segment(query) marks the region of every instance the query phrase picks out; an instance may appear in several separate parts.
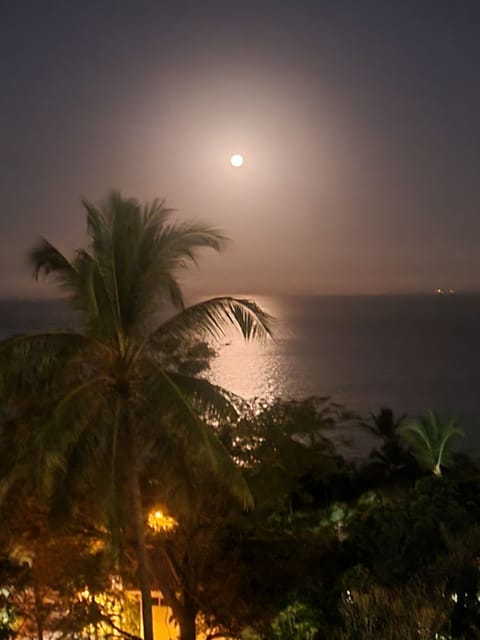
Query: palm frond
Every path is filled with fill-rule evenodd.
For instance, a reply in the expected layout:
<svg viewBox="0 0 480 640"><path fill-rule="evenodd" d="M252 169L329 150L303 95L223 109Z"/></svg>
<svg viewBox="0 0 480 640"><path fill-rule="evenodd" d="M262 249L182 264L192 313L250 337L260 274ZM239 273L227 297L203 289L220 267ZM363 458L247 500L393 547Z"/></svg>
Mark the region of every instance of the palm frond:
<svg viewBox="0 0 480 640"><path fill-rule="evenodd" d="M428 452L432 452L434 443L425 431L424 426L417 421L413 421L404 424L401 430L401 435L413 446L421 448Z"/></svg>
<svg viewBox="0 0 480 640"><path fill-rule="evenodd" d="M241 472L211 428L202 421L189 399L169 373L157 366L158 381L163 381L162 390L162 419L165 420L165 413L167 409L168 419L187 442L185 450L189 452L195 462L212 471L231 493L246 508L253 506L252 497L247 484Z"/></svg>
<svg viewBox="0 0 480 640"><path fill-rule="evenodd" d="M230 297L218 297L195 304L175 315L164 323L150 335L149 342L153 344L165 336L174 336L178 338L195 335L202 336L209 335L215 339L221 339L226 337L232 328L239 330L246 340L258 340L262 341L272 336L274 323L273 317L266 313L254 302L249 300Z"/></svg>
<svg viewBox="0 0 480 640"><path fill-rule="evenodd" d="M34 276L37 280L42 275L46 277L52 276L60 286L71 294L75 293L78 282L78 275L72 263L57 249L48 241L44 238L41 238L28 254L28 260L34 271Z"/></svg>
<svg viewBox="0 0 480 640"><path fill-rule="evenodd" d="M71 351L89 346L96 346L94 348L105 349L104 345L98 341L82 333L74 331L63 331L59 330L32 334L25 334L12 336L0 342L0 351L7 352L12 349L24 347L43 351L48 350L52 351L65 349Z"/></svg>
<svg viewBox="0 0 480 640"><path fill-rule="evenodd" d="M415 420L411 420L405 423L400 427L399 432L402 438L410 445L413 454L420 466L430 469L438 468L441 466L448 466L451 461L450 443L452 438L456 436L463 436L464 432L459 428L454 420L447 423L442 423L435 412L429 411L422 418Z"/></svg>
<svg viewBox="0 0 480 640"><path fill-rule="evenodd" d="M149 219L149 224L143 229L137 251L135 251L135 244L129 239L129 250L135 257L135 267L129 299L137 318L148 315L157 309L159 303L169 302L175 308L183 308L183 298L175 276L177 270L186 267L191 262L196 263L199 250L204 248L221 249L225 240L221 233L209 226L197 224L188 224L178 225L174 224L164 225L157 220ZM159 219L165 219L167 214Z"/></svg>
<svg viewBox="0 0 480 640"><path fill-rule="evenodd" d="M446 424L442 431L442 436L438 446L437 463L448 467L451 462L451 453L448 448L450 445L450 440L455 437L464 437L465 434L463 430L459 428L454 420L452 420L447 424Z"/></svg>
<svg viewBox="0 0 480 640"><path fill-rule="evenodd" d="M170 269L175 269L188 266L191 263L197 264L197 253L199 249L206 248L210 248L216 251L221 251L225 246L227 239L220 230L201 223L191 223L187 222L167 225L161 229L157 239L157 247L167 259Z"/></svg>
<svg viewBox="0 0 480 640"><path fill-rule="evenodd" d="M111 352L108 346L85 334L72 331L53 331L51 332L14 336L0 342L0 393L11 391L11 385L16 380L18 386L23 386L25 381L34 381L36 377L38 384L45 383L46 378L54 376L65 383L68 374L72 372L72 364L80 357L85 361L87 355L92 358L92 363L96 360L106 362L111 358Z"/></svg>
<svg viewBox="0 0 480 640"><path fill-rule="evenodd" d="M87 228L91 243L91 258L95 264L95 291L100 293L105 300L97 305L110 319L117 328L129 334L154 312L159 302L169 301L177 308L183 308L183 300L174 272L192 262L196 262L198 251L203 248L222 249L226 239L217 229L197 223L167 224L167 220L172 210L165 207L164 201L158 200L142 206L136 199L123 199L119 192L112 191L105 200L98 206L88 201L83 201L87 214Z"/></svg>
<svg viewBox="0 0 480 640"><path fill-rule="evenodd" d="M45 420L41 430L36 435L35 449L39 452L39 459L37 467L40 474L41 482L47 495L51 493L58 476L66 473L69 457L87 432L96 430L96 426L99 424L103 406L105 401L103 395L92 392L91 388L95 386L95 381L90 381L89 385L82 385L73 392L69 392L63 402L59 403L58 407L49 420Z"/></svg>
<svg viewBox="0 0 480 640"><path fill-rule="evenodd" d="M132 209L139 208L134 201L121 199L118 194L111 193L102 207L98 207L86 200L82 201L87 213L87 230L91 240L91 252L95 267L94 271L95 277L95 292L99 291L109 302L99 306L111 322L111 332L114 334L122 330L122 317L119 284L122 280L118 276L118 269L116 247L118 221L124 225L132 218L136 219L131 214ZM128 254L124 254L123 259L128 261Z"/></svg>
<svg viewBox="0 0 480 640"><path fill-rule="evenodd" d="M175 278L171 276L168 282L168 297L172 305L176 309L184 309L185 305L182 291L179 284Z"/></svg>
<svg viewBox="0 0 480 640"><path fill-rule="evenodd" d="M166 201L165 199L155 198L149 203L145 203L142 208L142 216L144 224L147 227L153 224L153 226L164 225L169 217L176 210L165 206Z"/></svg>
<svg viewBox="0 0 480 640"><path fill-rule="evenodd" d="M116 494L121 491L119 476L112 483L111 472L111 448L109 437L110 433L108 429L100 428L89 428L79 432L75 445L67 451L62 461L62 466L52 470L48 489L51 516L58 521L64 521L81 507L88 506L88 511L95 519L98 525L101 521L106 524L110 523L112 538L119 539L119 518L117 513L118 503Z"/></svg>
<svg viewBox="0 0 480 640"><path fill-rule="evenodd" d="M197 414L218 420L234 420L238 418L238 414L235 404L235 400L240 401L236 396L219 386L211 383L207 379L189 376L169 371L168 375L184 396L188 398Z"/></svg>
<svg viewBox="0 0 480 640"><path fill-rule="evenodd" d="M8 456L4 455L0 469L0 507L2 507L4 501L7 497L18 485L27 483L32 487L31 477L33 453L31 427L21 417L12 419L4 420L0 423L0 447L3 452L8 452Z"/></svg>

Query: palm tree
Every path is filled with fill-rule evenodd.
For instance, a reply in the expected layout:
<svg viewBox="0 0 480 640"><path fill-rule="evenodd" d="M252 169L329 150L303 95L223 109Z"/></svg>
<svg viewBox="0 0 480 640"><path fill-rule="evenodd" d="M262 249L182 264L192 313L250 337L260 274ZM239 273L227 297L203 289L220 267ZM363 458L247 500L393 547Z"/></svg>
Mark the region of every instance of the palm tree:
<svg viewBox="0 0 480 640"><path fill-rule="evenodd" d="M271 334L271 318L253 302L229 297L214 298L186 308L177 278L180 270L195 262L199 249L208 248L218 251L225 245L225 238L219 231L203 224L170 222L171 211L159 199L145 205L112 191L100 206L84 200L87 217L88 247L77 250L71 261L44 238L35 245L29 255L36 279L43 276L53 279L67 294L80 319L81 330L11 338L2 347L4 363L22 353L21 375L28 378L30 365L41 369L45 360L51 392L52 376L59 385L37 415L42 419L35 422L30 411L30 424L35 424L34 437L23 450L19 447L17 468L25 470L32 451L51 491L62 492L79 480L85 483L87 471L105 508L113 538L119 540L128 522L134 532L139 584L141 590L145 640L153 640L149 566L145 541L142 475L151 451L180 451L189 464L208 464L245 503L250 500L248 489L241 475L211 431L199 417L206 412L224 414L233 411L227 393L203 379L182 374L172 366L165 346L170 341L190 340L204 336L223 337L231 326L238 328L246 339L264 339ZM159 321L168 306L176 311L168 320ZM16 420L22 423L21 412L16 404Z"/></svg>
<svg viewBox="0 0 480 640"><path fill-rule="evenodd" d="M464 436L464 432L457 425L455 419L445 423L441 422L437 414L433 411L429 411L422 418L405 423L400 430L401 435L412 449L412 453L419 465L432 471L435 476L442 476L441 466L448 467L452 461L451 440L457 436Z"/></svg>
<svg viewBox="0 0 480 640"><path fill-rule="evenodd" d="M373 413L369 413L369 420L360 422L360 426L376 438L382 441L382 445L378 448L374 448L369 455L371 459L382 464L391 472L401 468L408 464L410 457L401 438L400 429L407 416L404 414L398 418L394 414L392 408L381 408L377 414Z"/></svg>

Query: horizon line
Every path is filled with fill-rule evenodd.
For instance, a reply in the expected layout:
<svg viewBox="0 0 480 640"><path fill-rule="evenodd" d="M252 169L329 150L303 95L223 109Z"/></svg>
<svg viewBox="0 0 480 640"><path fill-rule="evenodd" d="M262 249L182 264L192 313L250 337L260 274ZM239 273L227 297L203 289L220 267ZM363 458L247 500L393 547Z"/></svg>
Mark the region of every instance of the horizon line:
<svg viewBox="0 0 480 640"><path fill-rule="evenodd" d="M403 297L428 296L442 298L450 298L458 296L473 295L480 295L480 289L469 289L439 292L436 288L428 291L423 290L405 291L372 291L350 292L346 291L336 292L329 291L323 292L293 292L289 291L283 292L273 291L275 292L259 291L228 292L222 291L201 293L196 291L191 292L185 297L197 298L201 296L210 298L221 297L227 297L248 298L257 296L262 297L268 296L275 297ZM33 302L64 301L68 301L68 295L4 295L0 294L0 301Z"/></svg>

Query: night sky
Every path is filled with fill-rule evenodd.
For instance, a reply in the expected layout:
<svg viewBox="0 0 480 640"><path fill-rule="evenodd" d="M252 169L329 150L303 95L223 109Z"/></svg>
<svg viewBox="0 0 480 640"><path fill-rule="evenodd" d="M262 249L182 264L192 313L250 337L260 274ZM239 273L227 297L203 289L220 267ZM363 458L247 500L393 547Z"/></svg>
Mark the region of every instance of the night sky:
<svg viewBox="0 0 480 640"><path fill-rule="evenodd" d="M184 277L190 293L337 293L428 292L437 287L480 291L480 2L476 0L289 0L130 0L0 0L0 181L2 212L0 219L1 296L46 295L47 288L33 284L25 258L27 248L42 234L68 252L85 241L85 218L79 198L99 200L112 186L141 200L164 196L181 218L199 218L223 229L233 242L224 255L207 255L200 271ZM245 166L234 170L227 161L233 152L245 155Z"/></svg>

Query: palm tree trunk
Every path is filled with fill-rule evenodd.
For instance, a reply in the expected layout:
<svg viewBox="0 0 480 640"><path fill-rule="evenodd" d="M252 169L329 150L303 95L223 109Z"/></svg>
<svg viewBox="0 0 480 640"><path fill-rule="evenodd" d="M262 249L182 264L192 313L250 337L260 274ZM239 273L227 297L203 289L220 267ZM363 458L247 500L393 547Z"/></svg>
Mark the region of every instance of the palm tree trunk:
<svg viewBox="0 0 480 640"><path fill-rule="evenodd" d="M43 640L44 636L44 620L43 603L39 588L37 583L35 582L33 587L35 606L35 621L37 629L37 640Z"/></svg>
<svg viewBox="0 0 480 640"><path fill-rule="evenodd" d="M187 606L182 607L182 614L178 615L177 619L179 624L180 632L180 640L196 640L196 616L197 612L195 607L191 607L187 605Z"/></svg>
<svg viewBox="0 0 480 640"><path fill-rule="evenodd" d="M151 589L148 554L146 546L144 518L139 479L138 456L135 435L132 431L131 426L128 424L128 439L130 443L130 488L132 504L134 530L136 539L136 551L138 566L138 576L140 585L143 625L143 636L144 640L153 640L153 623Z"/></svg>
<svg viewBox="0 0 480 640"><path fill-rule="evenodd" d="M177 589L166 589L163 593L166 603L172 610L173 616L179 627L179 640L196 640L196 619L198 611L198 607L193 599L188 594L184 587L177 585ZM161 575L159 580L162 580Z"/></svg>

